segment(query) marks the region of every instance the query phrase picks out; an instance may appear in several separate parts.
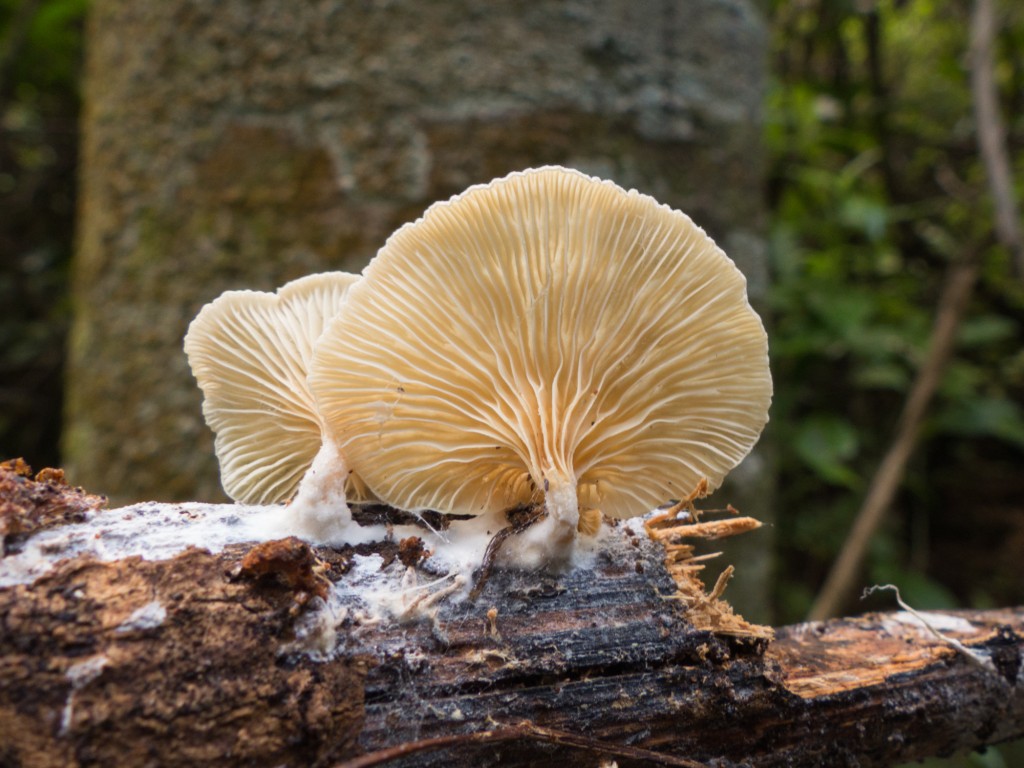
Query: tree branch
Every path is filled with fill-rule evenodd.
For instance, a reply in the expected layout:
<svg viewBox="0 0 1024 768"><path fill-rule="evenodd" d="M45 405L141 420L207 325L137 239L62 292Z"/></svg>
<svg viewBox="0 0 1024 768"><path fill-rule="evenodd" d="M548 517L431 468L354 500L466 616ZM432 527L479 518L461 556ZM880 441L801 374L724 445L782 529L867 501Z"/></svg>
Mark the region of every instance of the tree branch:
<svg viewBox="0 0 1024 768"><path fill-rule="evenodd" d="M814 603L808 616L809 620L822 620L836 615L849 595L854 591L858 572L869 545L902 482L906 466L916 444L927 410L940 383L954 346L957 329L967 308L978 274L977 259L972 255L953 265L939 298L937 313L930 337L928 354L916 376L900 417L894 438L873 478L866 496L843 547Z"/></svg>
<svg viewBox="0 0 1024 768"><path fill-rule="evenodd" d="M998 239L1009 251L1014 260L1019 277L1024 278L1024 239L1021 234L1019 213L1014 188L1011 167L1006 145L1006 134L998 104L998 93L994 72L995 68L993 46L996 28L994 5L993 0L975 0L971 22L970 61L971 88L978 144L995 207L995 222Z"/></svg>

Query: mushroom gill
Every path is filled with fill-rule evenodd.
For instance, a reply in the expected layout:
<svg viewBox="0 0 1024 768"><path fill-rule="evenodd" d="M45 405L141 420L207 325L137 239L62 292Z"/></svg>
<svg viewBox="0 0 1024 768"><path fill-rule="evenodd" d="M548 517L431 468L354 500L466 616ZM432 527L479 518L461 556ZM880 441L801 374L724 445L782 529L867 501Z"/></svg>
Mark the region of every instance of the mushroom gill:
<svg viewBox="0 0 1024 768"><path fill-rule="evenodd" d="M326 430L306 381L315 342L329 322L339 313L357 276L340 272L311 275L286 284L275 293L229 290L203 308L190 325L183 344L191 367L204 396L203 414L215 434L215 450L220 465L222 486L231 498L242 503L267 504L283 501L298 494L291 512L300 519L296 528L318 538L347 519L346 492L360 498L366 489L348 470L336 444ZM303 508L326 496L334 498L337 520L314 522L303 520Z"/></svg>
<svg viewBox="0 0 1024 768"><path fill-rule="evenodd" d="M325 424L375 494L396 507L466 514L498 514L523 504L544 504L548 518L535 543L549 560L572 548L582 508L621 518L642 514L667 499L681 497L706 476L712 489L750 451L766 422L772 390L764 328L747 301L745 278L713 241L685 215L639 193L557 166L512 174L430 207L422 218L394 232L350 293L344 317L331 323L317 344L308 379Z"/></svg>

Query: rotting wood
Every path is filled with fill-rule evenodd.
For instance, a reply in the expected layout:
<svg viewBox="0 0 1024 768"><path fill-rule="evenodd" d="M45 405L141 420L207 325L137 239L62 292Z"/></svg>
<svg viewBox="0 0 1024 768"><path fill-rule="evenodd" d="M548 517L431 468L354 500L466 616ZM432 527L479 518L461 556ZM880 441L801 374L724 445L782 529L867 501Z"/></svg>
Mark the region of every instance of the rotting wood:
<svg viewBox="0 0 1024 768"><path fill-rule="evenodd" d="M310 549L290 541L275 547L231 546L216 555L195 548L165 561L70 559L33 582L0 589L0 766L243 765L341 766L359 756L416 744L420 747L381 764L389 766L588 765L613 757L620 766L659 764L656 753L709 766L885 765L999 741L1024 734L1024 687L1020 686L1024 609L928 614L941 631L992 659L999 675L988 674L933 637L907 613L880 614L776 629L774 638L693 628L661 548L630 522L621 524L589 568L558 576L494 570L476 602L442 603L418 621L402 625L379 623L352 607L337 614L338 653L326 662L295 651L322 578L343 580L352 563L353 550ZM399 545L391 541L384 559L397 563ZM12 551L27 542L22 534L12 540Z"/></svg>
<svg viewBox="0 0 1024 768"><path fill-rule="evenodd" d="M727 518L702 521L701 516L712 512L698 509L695 502L708 494L708 485L705 479L687 496L672 506L647 520L643 525L650 538L662 544L664 551L664 565L677 587L676 595L686 606L688 620L697 628L751 638L769 639L773 636L770 628L750 623L734 612L730 604L720 598L734 572L734 566L729 566L722 572L709 594L699 576L708 559L716 557L721 553L697 555L695 541L722 539L755 530L762 525L756 519L741 516L732 506L714 512L730 514Z"/></svg>
<svg viewBox="0 0 1024 768"><path fill-rule="evenodd" d="M8 540L51 527L84 520L88 512L97 510L106 505L106 499L66 485L62 469L42 469L34 478L31 468L21 458L0 462L0 557L5 553Z"/></svg>

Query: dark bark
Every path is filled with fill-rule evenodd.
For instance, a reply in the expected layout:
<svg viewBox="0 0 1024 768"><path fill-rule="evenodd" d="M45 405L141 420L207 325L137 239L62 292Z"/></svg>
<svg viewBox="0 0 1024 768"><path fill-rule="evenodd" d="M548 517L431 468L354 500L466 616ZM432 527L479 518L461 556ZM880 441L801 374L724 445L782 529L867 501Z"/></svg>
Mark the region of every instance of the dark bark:
<svg viewBox="0 0 1024 768"><path fill-rule="evenodd" d="M991 743L1024 734L1024 688L1019 684L1024 609L930 614L938 625L995 664L991 672L932 636L906 614L882 614L781 628L773 641L736 622L737 634L694 627L659 546L630 523L620 525L591 566L560 575L493 571L477 601L447 602L410 623L372 622L351 603L338 615L336 648L328 661L298 651L330 642L307 629L329 582L347 579L354 550L311 549L297 540L229 548L216 555L194 548L165 561L68 559L34 582L0 588L0 766L241 765L535 766L597 763L600 756L624 765L879 766ZM386 562L400 567L397 543L378 546ZM23 535L10 543L12 554L27 544ZM430 557L416 566L428 577Z"/></svg>

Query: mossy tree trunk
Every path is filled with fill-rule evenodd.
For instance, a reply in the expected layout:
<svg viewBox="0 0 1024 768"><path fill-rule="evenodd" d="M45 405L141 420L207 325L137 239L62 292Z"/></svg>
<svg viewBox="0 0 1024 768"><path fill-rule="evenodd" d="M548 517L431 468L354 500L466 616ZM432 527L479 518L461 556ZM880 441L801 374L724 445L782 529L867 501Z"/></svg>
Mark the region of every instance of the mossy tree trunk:
<svg viewBox="0 0 1024 768"><path fill-rule="evenodd" d="M123 502L145 498L221 500L210 433L202 422L199 397L180 347L184 331L200 306L228 288L270 289L306 273L331 269L359 270L396 227L418 216L429 203L510 171L547 163L566 164L639 189L691 214L746 272L756 302L765 290L758 113L763 75L764 25L747 0L617 0L486 5L471 0L378 3L163 0L95 0L89 21L79 239L73 278L75 311L70 350L65 455L71 478ZM760 519L770 519L764 456L754 456L727 499ZM767 558L748 552L732 596L757 619L763 593L744 601L742 579L763 585ZM766 534L749 546L765 552Z"/></svg>

